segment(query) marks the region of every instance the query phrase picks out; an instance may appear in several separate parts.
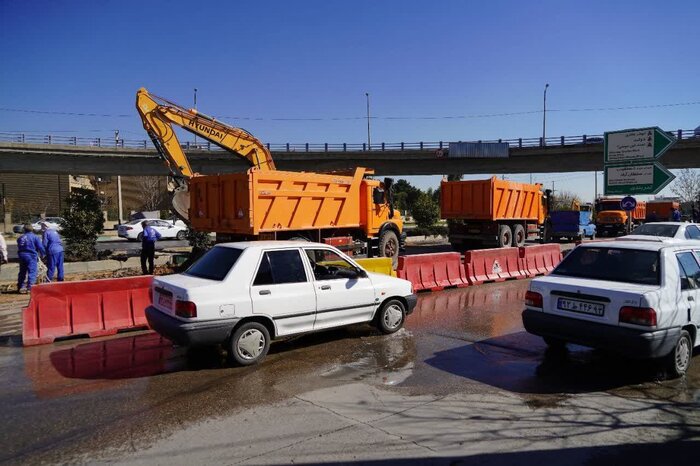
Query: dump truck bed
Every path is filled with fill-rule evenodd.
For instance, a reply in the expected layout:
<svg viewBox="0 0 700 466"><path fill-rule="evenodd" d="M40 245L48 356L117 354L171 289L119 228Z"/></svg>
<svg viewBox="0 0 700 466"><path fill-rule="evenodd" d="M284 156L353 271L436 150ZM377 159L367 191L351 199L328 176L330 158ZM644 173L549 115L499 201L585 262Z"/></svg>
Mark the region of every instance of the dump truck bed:
<svg viewBox="0 0 700 466"><path fill-rule="evenodd" d="M488 221L521 220L542 223L545 215L542 200L541 185L520 183L493 178L486 180L452 181L442 181L441 186L440 202L441 206L441 217L445 219L454 219Z"/></svg>
<svg viewBox="0 0 700 466"><path fill-rule="evenodd" d="M255 169L242 173L194 177L190 181L190 221L196 230L245 235L256 235L263 233L296 230L302 230L355 228L364 230L368 234L375 234L381 225L381 217L386 218L385 206L372 204L372 189L379 186L379 181L364 179L365 169L359 167L352 176L282 171L262 171Z"/></svg>

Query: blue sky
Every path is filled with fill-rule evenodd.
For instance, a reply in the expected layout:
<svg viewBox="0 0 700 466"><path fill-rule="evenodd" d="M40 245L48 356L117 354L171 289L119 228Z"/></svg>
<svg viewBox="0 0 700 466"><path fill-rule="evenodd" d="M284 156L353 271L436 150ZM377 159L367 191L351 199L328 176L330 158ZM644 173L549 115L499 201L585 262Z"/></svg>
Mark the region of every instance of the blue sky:
<svg viewBox="0 0 700 466"><path fill-rule="evenodd" d="M658 125L666 129L692 129L700 124L700 62L698 58L700 3L696 1L487 1L234 1L202 2L162 1L64 1L0 0L0 48L4 60L0 70L0 132L18 131L86 137L110 137L117 128L124 139L146 138L134 108L135 91L141 87L190 107L196 86L199 110L245 128L267 143L361 143L366 141L365 91L371 96L373 142L401 142L536 137L542 133L542 91L548 82L547 135L599 134L611 130ZM593 173L534 175L536 180L565 187L591 199L593 195ZM581 111L587 109L670 104L690 104L642 109ZM410 180L422 187L437 186L439 177L415 177ZM107 116L77 116L64 113L93 113ZM515 113L509 116L475 117L475 115ZM510 178L527 182L528 174Z"/></svg>

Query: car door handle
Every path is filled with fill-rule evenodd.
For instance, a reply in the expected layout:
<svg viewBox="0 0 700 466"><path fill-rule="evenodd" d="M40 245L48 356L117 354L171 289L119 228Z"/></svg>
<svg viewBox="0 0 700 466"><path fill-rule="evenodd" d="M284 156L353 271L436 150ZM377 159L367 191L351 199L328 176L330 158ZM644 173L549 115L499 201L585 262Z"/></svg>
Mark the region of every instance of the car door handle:
<svg viewBox="0 0 700 466"><path fill-rule="evenodd" d="M330 290L331 288L331 286L329 285L322 285L320 289L323 290Z"/></svg>
<svg viewBox="0 0 700 466"><path fill-rule="evenodd" d="M261 295L270 295L271 293L271 291L269 290L260 290L259 293Z"/></svg>

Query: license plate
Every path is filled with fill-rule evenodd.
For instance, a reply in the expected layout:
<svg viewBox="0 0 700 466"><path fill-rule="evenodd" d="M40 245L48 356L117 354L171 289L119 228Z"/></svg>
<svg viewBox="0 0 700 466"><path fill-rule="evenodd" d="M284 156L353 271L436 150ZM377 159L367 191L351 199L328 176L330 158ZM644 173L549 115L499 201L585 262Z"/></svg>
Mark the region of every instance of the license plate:
<svg viewBox="0 0 700 466"><path fill-rule="evenodd" d="M161 295L159 294L158 300L158 304L163 307L167 308L168 310L171 309L172 305L172 297L170 296Z"/></svg>
<svg viewBox="0 0 700 466"><path fill-rule="evenodd" d="M558 298L558 308L562 310L590 314L598 316L602 316L604 313L604 305L602 304L593 303L582 301L568 299L562 298Z"/></svg>

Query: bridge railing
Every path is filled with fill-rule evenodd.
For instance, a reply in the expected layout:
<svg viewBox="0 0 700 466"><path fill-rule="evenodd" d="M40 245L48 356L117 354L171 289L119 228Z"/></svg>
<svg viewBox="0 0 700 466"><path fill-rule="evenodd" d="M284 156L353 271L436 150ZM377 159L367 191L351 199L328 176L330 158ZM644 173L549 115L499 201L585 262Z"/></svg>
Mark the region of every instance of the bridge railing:
<svg viewBox="0 0 700 466"><path fill-rule="evenodd" d="M267 148L273 152L318 152L407 151L443 150L449 148L449 141L425 141L423 142L374 143L370 145L366 143L281 143L267 144ZM136 140L105 138L91 138L55 135L44 135L10 132L0 132L0 141L7 142L33 144L51 144L90 147L147 149L153 148L151 140ZM591 135L559 136L529 138L474 140L459 142L497 142L508 143L511 148L543 147L599 144L603 144L603 135L595 134ZM225 149L206 141L200 142L184 141L181 146L187 150L210 151L221 151ZM679 130L667 132L680 140L700 137L692 130Z"/></svg>

